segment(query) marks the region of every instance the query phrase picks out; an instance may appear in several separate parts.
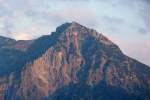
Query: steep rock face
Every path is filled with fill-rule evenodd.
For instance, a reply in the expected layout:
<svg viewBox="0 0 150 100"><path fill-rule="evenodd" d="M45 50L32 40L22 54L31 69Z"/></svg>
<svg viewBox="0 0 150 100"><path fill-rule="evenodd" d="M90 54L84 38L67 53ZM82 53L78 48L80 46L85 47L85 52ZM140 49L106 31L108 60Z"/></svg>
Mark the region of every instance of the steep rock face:
<svg viewBox="0 0 150 100"><path fill-rule="evenodd" d="M15 96L15 92L16 94L17 89L19 86L20 81L20 77L18 75L20 74L15 74L18 72L12 72L12 73L8 75L4 75L0 77L0 100L15 100L14 98Z"/></svg>
<svg viewBox="0 0 150 100"><path fill-rule="evenodd" d="M56 32L54 32L51 36L47 36L37 39L33 44L26 52L27 59L25 64L21 70L14 73L13 76L19 76L14 78L10 85L6 85L10 82L3 82L6 84L0 84L1 89L8 92L2 92L6 98L6 100L34 100L32 99L41 100L102 100L108 100L112 99L117 100L150 100L150 68L143 64L124 55L118 47L113 43L101 34L97 33L95 30L89 29L74 22L65 24L57 28ZM13 94L10 92L13 91Z"/></svg>
<svg viewBox="0 0 150 100"><path fill-rule="evenodd" d="M53 94L55 91L71 84L79 85L79 87L83 87L86 85L92 88L98 85L102 82L105 82L102 84L106 84L106 87L110 86L115 87L120 87L125 90L128 94L132 94L138 97L142 95L144 99L150 98L148 93L149 89L148 87L149 85L144 79L144 75L139 74L133 69L135 65L133 60L123 54L116 45L100 34L93 30L89 30L86 28L76 23L74 23L60 34L58 41L51 47L39 58L34 61L25 68L27 68L24 74L22 79L28 79L21 83L21 87L19 93L24 94L19 97L25 97L25 99L31 99L36 97L38 99L42 99L47 96L52 95L48 98L53 98ZM27 76L30 75L31 79L23 78ZM29 89L25 84L29 82ZM23 95L29 93L28 92L34 95ZM34 87L35 90L30 89ZM20 91L25 89L27 91Z"/></svg>

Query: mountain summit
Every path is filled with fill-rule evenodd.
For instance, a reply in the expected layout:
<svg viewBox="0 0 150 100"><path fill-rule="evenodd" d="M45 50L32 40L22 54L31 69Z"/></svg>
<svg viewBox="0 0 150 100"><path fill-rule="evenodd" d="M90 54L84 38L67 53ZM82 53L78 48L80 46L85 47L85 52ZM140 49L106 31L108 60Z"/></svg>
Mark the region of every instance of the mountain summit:
<svg viewBox="0 0 150 100"><path fill-rule="evenodd" d="M123 54L119 47L107 38L101 34L94 30L83 26L75 22L71 23L66 23L58 27L55 32L50 35L43 36L37 39L30 41L16 41L12 44L7 45L7 43L0 46L0 100L60 100L125 100L150 100L150 67L147 66ZM19 44L19 48L15 45Z"/></svg>

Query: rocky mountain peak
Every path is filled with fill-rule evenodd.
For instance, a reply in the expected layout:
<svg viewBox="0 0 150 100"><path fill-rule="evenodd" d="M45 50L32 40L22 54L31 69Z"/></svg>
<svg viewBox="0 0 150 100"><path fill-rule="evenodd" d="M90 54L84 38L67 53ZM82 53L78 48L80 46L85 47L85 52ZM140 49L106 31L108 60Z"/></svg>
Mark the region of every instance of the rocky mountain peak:
<svg viewBox="0 0 150 100"><path fill-rule="evenodd" d="M83 26L78 23L74 21L70 23L70 27L75 27L73 28L78 27L85 27Z"/></svg>
<svg viewBox="0 0 150 100"><path fill-rule="evenodd" d="M101 33L97 32L97 31L86 27L81 25L80 24L76 22L71 22L73 23L67 23L60 25L62 26L57 27L55 35L56 33L58 34L65 39L65 37L66 37L70 36L75 38L75 37L79 39L77 40L83 40L88 37L94 38L97 42L98 41L107 45L115 45L114 43L107 38Z"/></svg>
<svg viewBox="0 0 150 100"><path fill-rule="evenodd" d="M0 94L1 92L0 100L34 100L32 99L41 100L112 100L150 100L150 68L147 66L123 54L117 45L116 45L107 38L100 33L92 29L90 29L75 22L62 24L61 26L57 27L56 32L54 32L50 35L43 36L33 41L18 41L16 46L18 50L9 49L9 51L0 48L0 63L1 73L4 75L0 77ZM6 73L8 69L11 69L7 75ZM24 51L17 51L23 49Z"/></svg>

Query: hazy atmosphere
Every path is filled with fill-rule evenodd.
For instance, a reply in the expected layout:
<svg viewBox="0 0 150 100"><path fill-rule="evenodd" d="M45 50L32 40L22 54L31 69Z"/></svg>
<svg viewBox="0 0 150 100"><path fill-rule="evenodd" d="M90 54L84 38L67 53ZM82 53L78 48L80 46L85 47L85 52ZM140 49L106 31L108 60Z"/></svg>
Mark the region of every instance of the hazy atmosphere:
<svg viewBox="0 0 150 100"><path fill-rule="evenodd" d="M125 54L138 60L150 66L150 12L149 14L150 8L150 0L0 0L0 35L12 38L19 40L27 40L36 38L46 34L50 34L58 26L66 22L70 22L75 21L81 24L94 29L106 36L111 40L117 44Z"/></svg>

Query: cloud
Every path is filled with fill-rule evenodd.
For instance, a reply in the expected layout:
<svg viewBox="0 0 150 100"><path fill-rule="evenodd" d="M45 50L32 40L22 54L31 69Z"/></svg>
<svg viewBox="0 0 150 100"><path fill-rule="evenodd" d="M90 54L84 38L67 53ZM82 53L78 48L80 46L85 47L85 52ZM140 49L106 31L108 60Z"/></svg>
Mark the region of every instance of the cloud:
<svg viewBox="0 0 150 100"><path fill-rule="evenodd" d="M125 0L104 0L106 1L100 0L79 0L76 2L72 0L51 0L51 3L49 0L45 0L41 2L40 0L7 0L5 1L0 1L2 2L0 5L1 11L0 16L1 14L0 20L2 16L6 20L1 21L5 24L8 20L12 27L22 26L23 27L29 26L34 23L35 25L35 23L39 25L44 28L47 25L54 27L55 27L60 24L67 21L76 21L81 23L82 24L95 28L95 27L99 27L105 32L106 30L110 30L109 32L113 33L117 33L124 34L128 32L133 34L134 33L149 33L149 27L148 29L150 17L146 14L149 10L148 4L143 1L139 0L131 0L133 1L128 0L124 1ZM13 29L13 34L17 30L19 29ZM21 23L26 23L24 24ZM18 24L23 24L21 25Z"/></svg>
<svg viewBox="0 0 150 100"><path fill-rule="evenodd" d="M70 0L42 0L44 1L38 0L0 0L0 35L8 36L17 39L27 39L36 38L42 35L46 34L50 34L51 31L54 31L57 26L65 22L76 21L88 27L93 28L103 33L107 36L113 41L118 44L125 53L134 57L145 63L150 65L149 62L150 50L146 43L148 43L150 39L150 12L149 14L150 8L150 4L149 0L76 0L78 1Z"/></svg>
<svg viewBox="0 0 150 100"><path fill-rule="evenodd" d="M45 16L47 16L54 21L58 23L67 21L71 22L72 21L76 21L82 23L80 24L84 23L84 24L93 26L93 25L97 24L97 19L95 11L94 11L91 9L87 7L84 8L83 4L82 6L71 5L68 7L73 9L67 9L67 7L65 7L62 9L60 9L48 14L45 14Z"/></svg>

